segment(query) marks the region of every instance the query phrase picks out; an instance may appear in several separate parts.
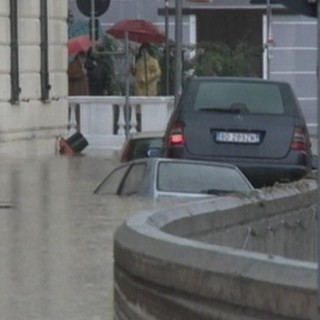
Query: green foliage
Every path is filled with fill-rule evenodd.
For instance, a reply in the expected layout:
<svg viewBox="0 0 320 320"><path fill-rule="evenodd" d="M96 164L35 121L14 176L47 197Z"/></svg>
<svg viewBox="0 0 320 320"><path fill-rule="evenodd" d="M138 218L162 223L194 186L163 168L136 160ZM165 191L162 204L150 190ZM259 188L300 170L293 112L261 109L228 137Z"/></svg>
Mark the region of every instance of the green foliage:
<svg viewBox="0 0 320 320"><path fill-rule="evenodd" d="M161 74L161 78L159 84L159 91L160 95L166 95L166 94L170 95L174 95L175 75L175 55L169 51L168 62L168 91L167 93L166 82L166 76L167 78L166 71L167 66L166 63L166 50L164 50L162 55L159 59L159 62L162 73Z"/></svg>
<svg viewBox="0 0 320 320"><path fill-rule="evenodd" d="M115 79L115 73L114 66L113 53L117 50L117 46L115 45L114 41L107 36L105 36L101 41L97 49L97 53L103 66L106 71L107 77L106 86L106 90L108 94L108 95L112 95L118 92L119 91L118 84Z"/></svg>
<svg viewBox="0 0 320 320"><path fill-rule="evenodd" d="M182 82L191 75L202 76L234 76L259 77L259 67L260 59L263 48L250 46L244 42L239 42L235 48L231 48L227 44L223 43L202 42L194 46L184 46L182 57ZM152 46L154 56L158 59L162 72L161 79L159 83L159 89L160 95L166 95L166 65L165 48L158 46ZM171 46L169 57L169 76L168 95L174 95L175 73L175 61L174 46ZM189 60L186 57L188 53L196 51L195 57Z"/></svg>
<svg viewBox="0 0 320 320"><path fill-rule="evenodd" d="M186 64L185 69L193 69L195 75L200 76L210 76L214 75L221 76L256 76L252 61L259 55L261 54L261 48L250 47L244 43L239 43L233 50L225 44L204 43L197 44L196 49L196 56Z"/></svg>

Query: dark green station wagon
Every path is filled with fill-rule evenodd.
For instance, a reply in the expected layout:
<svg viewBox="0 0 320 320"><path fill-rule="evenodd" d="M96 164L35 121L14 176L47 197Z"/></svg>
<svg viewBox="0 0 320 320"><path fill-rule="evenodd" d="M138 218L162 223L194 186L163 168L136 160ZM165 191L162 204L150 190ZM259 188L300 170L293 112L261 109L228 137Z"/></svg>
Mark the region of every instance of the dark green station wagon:
<svg viewBox="0 0 320 320"><path fill-rule="evenodd" d="M308 129L300 105L289 83L251 78L206 77L196 77L190 79L186 84L178 103L168 123L164 139L163 153L166 157L205 160L231 163L239 167L255 187L272 185L276 182L285 182L300 179L311 170L312 160L311 144Z"/></svg>

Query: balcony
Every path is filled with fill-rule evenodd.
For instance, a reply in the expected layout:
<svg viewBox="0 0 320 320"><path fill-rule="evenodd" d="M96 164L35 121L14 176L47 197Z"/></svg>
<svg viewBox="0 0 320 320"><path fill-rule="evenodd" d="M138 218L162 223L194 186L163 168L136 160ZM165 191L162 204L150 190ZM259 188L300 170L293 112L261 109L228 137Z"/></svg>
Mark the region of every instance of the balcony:
<svg viewBox="0 0 320 320"><path fill-rule="evenodd" d="M141 113L141 131L145 131L164 130L174 107L174 97L170 96L156 96L152 97L138 96L133 96L129 98L128 108L126 108L126 96L69 96L69 103L71 114L69 122L70 134L75 131L76 127L75 115L76 105L80 105L80 131L87 140L89 144L87 149L104 152L111 152L119 150L122 144L126 140L126 135L137 131L138 120L137 113ZM128 125L126 130L126 118L128 118ZM128 115L126 115L125 109L128 109Z"/></svg>

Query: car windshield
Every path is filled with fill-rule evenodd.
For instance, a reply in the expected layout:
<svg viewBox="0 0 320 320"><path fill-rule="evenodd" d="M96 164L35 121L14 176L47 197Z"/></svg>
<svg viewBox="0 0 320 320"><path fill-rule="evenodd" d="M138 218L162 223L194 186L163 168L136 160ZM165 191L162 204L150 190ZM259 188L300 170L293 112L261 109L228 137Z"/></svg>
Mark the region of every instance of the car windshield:
<svg viewBox="0 0 320 320"><path fill-rule="evenodd" d="M100 184L93 193L100 194L108 195L113 195L117 194L120 184L129 168L129 165L125 165L116 169L109 174Z"/></svg>
<svg viewBox="0 0 320 320"><path fill-rule="evenodd" d="M142 158L147 157L148 157L148 150L152 148L161 148L163 142L161 137L153 137L151 138L146 138L133 140L132 156L129 160Z"/></svg>
<svg viewBox="0 0 320 320"><path fill-rule="evenodd" d="M213 165L183 163L167 162L160 162L158 167L157 178L157 188L159 191L172 192L199 193L208 193L212 194L216 193L235 192L247 192L252 190L244 177L236 170L230 167L217 166Z"/></svg>
<svg viewBox="0 0 320 320"><path fill-rule="evenodd" d="M194 109L200 111L226 112L239 113L244 112L258 114L284 114L284 107L280 89L278 85L271 83L264 83L248 82L246 83L233 81L229 82L224 81L220 82L212 81L205 81L200 82L194 102Z"/></svg>

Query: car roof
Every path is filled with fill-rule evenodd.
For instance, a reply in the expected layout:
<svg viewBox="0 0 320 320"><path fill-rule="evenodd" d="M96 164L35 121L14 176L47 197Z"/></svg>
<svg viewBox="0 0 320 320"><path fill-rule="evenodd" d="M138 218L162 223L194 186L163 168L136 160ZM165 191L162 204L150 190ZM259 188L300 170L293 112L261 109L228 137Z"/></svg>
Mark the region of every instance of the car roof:
<svg viewBox="0 0 320 320"><path fill-rule="evenodd" d="M164 131L144 131L142 132L138 132L132 133L129 135L129 139L133 139L148 138L162 138L164 135Z"/></svg>
<svg viewBox="0 0 320 320"><path fill-rule="evenodd" d="M132 160L127 163L129 163L148 162L152 163L161 162L168 162L187 163L191 163L217 166L222 167L234 168L238 170L240 170L237 166L230 163L218 162L213 161L197 160L184 159L170 158L156 157L153 157L149 158L141 158Z"/></svg>
<svg viewBox="0 0 320 320"><path fill-rule="evenodd" d="M219 76L196 76L191 78L190 79L190 80L201 81L224 81L243 82L256 82L269 83L282 84L286 84L288 83L284 81L265 79L257 77L239 77L225 76L227 77Z"/></svg>

